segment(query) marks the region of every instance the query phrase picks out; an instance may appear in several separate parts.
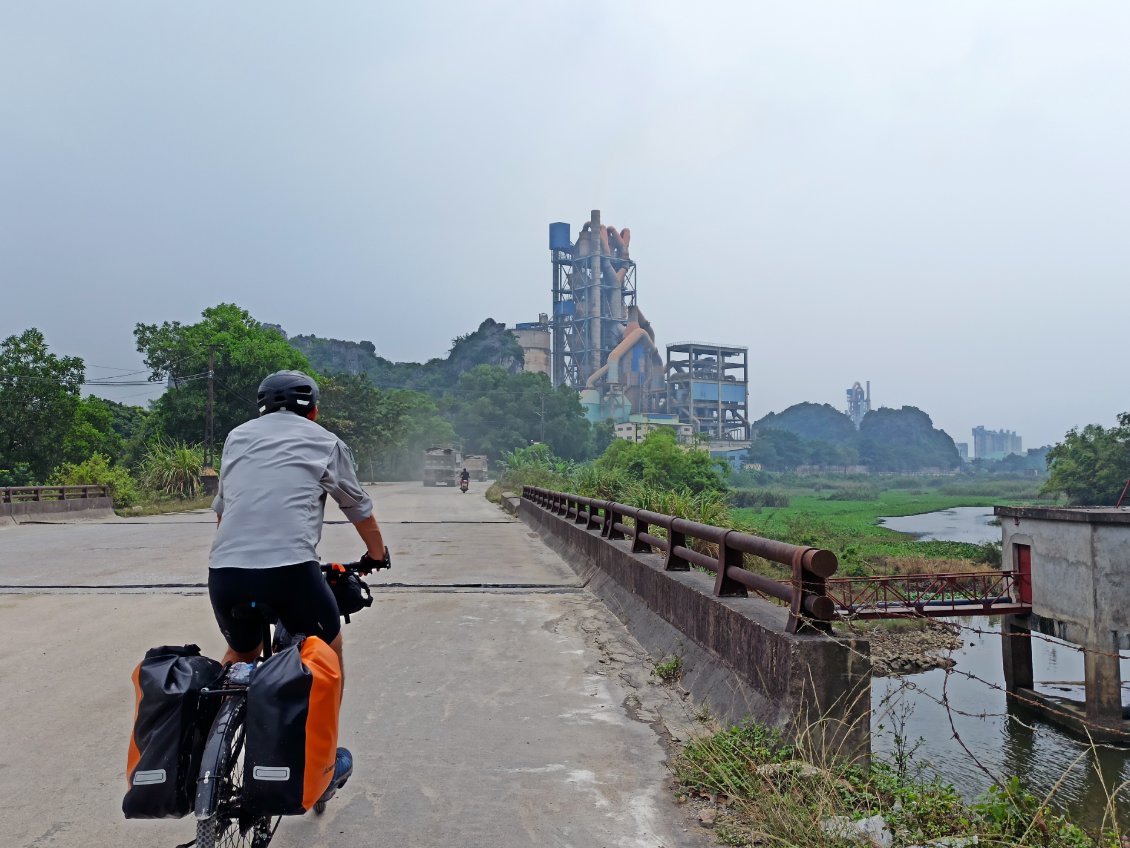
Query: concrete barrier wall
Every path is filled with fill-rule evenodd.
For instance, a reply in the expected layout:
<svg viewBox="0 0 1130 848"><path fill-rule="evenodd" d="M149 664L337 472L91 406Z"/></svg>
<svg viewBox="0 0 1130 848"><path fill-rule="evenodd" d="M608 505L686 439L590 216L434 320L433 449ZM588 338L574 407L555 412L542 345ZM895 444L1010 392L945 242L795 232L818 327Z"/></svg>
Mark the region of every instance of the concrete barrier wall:
<svg viewBox="0 0 1130 848"><path fill-rule="evenodd" d="M714 576L699 572L666 572L659 554L632 554L630 542L610 541L523 498L518 516L571 565L591 591L597 594L656 660L676 654L683 662L682 684L718 718L734 724L749 716L794 738L807 734L817 751L852 758L869 754L870 674L869 645L864 639L843 643L820 634L796 635L786 633L787 610L760 598L717 598L712 595Z"/></svg>
<svg viewBox="0 0 1130 848"><path fill-rule="evenodd" d="M86 519L108 518L114 516L112 499L108 497L93 497L46 501L32 501L13 503L0 503L0 526L39 520L49 521L80 517Z"/></svg>

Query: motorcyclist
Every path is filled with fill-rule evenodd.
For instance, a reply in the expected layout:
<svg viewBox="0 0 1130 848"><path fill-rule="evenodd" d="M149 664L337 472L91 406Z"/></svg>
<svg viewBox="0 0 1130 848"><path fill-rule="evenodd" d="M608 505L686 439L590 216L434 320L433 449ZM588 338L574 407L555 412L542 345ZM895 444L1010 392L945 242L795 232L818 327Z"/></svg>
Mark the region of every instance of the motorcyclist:
<svg viewBox="0 0 1130 848"><path fill-rule="evenodd" d="M468 470L464 467L461 472L460 479L461 483L469 483L470 479L470 475Z"/></svg>
<svg viewBox="0 0 1130 848"><path fill-rule="evenodd" d="M382 562L386 548L369 497L357 479L349 449L337 436L317 424L319 389L314 379L299 371L279 371L263 379L257 394L259 416L231 430L224 444L218 493L213 503L218 525L209 558L209 593L216 619L229 647L222 662L254 662L262 652L260 623L234 617L233 609L253 601L272 609L288 632L320 637L337 653L344 683L343 648L339 610L319 566L316 547L321 537L325 500L332 496L366 545L365 558ZM325 797L329 797L353 771L350 751L339 747L334 776Z"/></svg>

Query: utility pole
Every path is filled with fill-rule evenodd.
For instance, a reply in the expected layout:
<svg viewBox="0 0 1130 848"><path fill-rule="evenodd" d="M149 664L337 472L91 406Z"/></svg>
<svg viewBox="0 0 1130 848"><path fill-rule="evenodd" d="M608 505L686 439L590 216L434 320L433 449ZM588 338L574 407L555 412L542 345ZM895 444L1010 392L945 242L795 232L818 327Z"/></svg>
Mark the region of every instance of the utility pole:
<svg viewBox="0 0 1130 848"><path fill-rule="evenodd" d="M204 466L208 469L214 468L214 395L215 345L208 345L208 352L207 391L205 433L205 449Z"/></svg>
<svg viewBox="0 0 1130 848"><path fill-rule="evenodd" d="M543 392L540 396L540 440L544 445L545 441L545 395Z"/></svg>

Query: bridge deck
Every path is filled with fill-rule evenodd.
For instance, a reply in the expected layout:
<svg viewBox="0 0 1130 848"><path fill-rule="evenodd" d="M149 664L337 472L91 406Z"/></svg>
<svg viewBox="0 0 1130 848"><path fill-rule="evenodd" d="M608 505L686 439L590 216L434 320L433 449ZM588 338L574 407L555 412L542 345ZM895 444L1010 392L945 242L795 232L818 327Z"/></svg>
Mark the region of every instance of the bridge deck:
<svg viewBox="0 0 1130 848"><path fill-rule="evenodd" d="M378 513L394 554L394 571L381 577L376 604L346 626L346 681L342 741L357 757L356 775L323 816L285 819L274 841L280 848L299 846L599 846L707 846L710 838L671 800L659 719L678 737L692 730L688 707L649 679L649 663L639 647L555 554L474 491L426 489L417 483L376 486ZM0 710L5 716L4 746L0 746L0 832L10 846L175 845L192 837L193 820L125 822L119 813L133 696L128 676L145 649L157 644L196 642L211 656L223 650L203 587L213 522L207 512L190 515L0 528L0 630L7 648L0 653ZM353 559L361 550L354 532L336 510L329 511L321 551L326 558Z"/></svg>

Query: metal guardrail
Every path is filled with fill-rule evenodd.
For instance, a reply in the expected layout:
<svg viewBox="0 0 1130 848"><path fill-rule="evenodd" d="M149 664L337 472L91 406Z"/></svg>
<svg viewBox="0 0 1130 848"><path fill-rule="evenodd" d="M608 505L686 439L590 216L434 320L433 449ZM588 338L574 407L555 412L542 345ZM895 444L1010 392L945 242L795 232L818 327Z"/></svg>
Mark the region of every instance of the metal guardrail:
<svg viewBox="0 0 1130 848"><path fill-rule="evenodd" d="M748 596L748 590L785 602L789 606L788 633L809 631L831 633L831 622L836 616L835 604L826 592L826 581L839 568L835 554L828 550L791 545L730 529L703 524L610 501L528 486L523 489L523 498L546 510L591 530L599 530L602 537L610 541L630 539L632 553L646 553L657 549L665 555L665 571L687 571L692 564L715 574L714 595L719 597ZM778 581L744 569L744 557L747 553L790 567L793 575L789 581ZM688 544L694 540L718 547L716 556L692 549ZM653 527L665 530L665 538L652 533Z"/></svg>
<svg viewBox="0 0 1130 848"><path fill-rule="evenodd" d="M104 485L84 485L82 486L48 486L14 487L0 488L0 503L7 504L111 497L109 487Z"/></svg>
<svg viewBox="0 0 1130 848"><path fill-rule="evenodd" d="M834 578L826 582L826 590L842 617L858 619L876 619L904 617L941 617L945 616L1023 614L1031 611L1031 605L1024 600L1030 596L1030 576L1012 570L907 575Z"/></svg>

